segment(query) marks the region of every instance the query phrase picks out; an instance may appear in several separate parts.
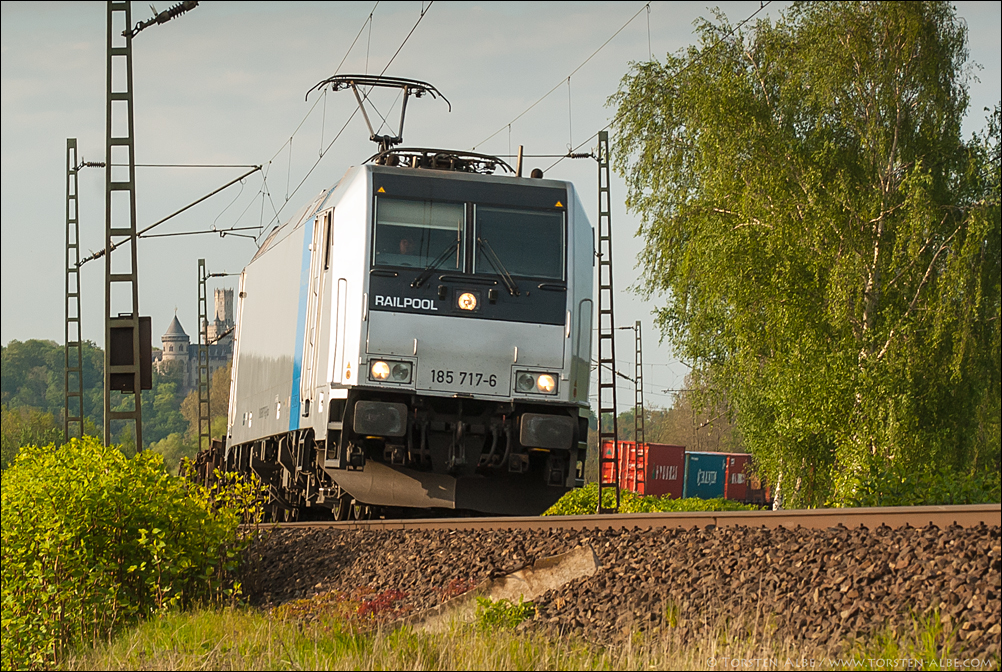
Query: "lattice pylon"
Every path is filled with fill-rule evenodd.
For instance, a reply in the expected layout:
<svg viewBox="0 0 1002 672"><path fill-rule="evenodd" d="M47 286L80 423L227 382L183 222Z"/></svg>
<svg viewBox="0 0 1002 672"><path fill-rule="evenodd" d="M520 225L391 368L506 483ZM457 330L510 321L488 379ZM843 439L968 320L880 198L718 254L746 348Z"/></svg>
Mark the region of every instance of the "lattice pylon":
<svg viewBox="0 0 1002 672"><path fill-rule="evenodd" d="M598 484L599 495L597 511L601 513L618 511L620 503L618 418L617 414L614 305L610 183L610 161L608 132L602 130L599 134L598 153L598 329L598 402L599 427ZM604 505L604 493L610 490L615 493L615 506L609 507ZM604 426L603 420L607 414L611 414L611 432ZM612 450L607 454L606 443L611 443Z"/></svg>
<svg viewBox="0 0 1002 672"><path fill-rule="evenodd" d="M107 61L105 250L105 350L104 439L106 444L111 444L112 422L118 420L134 421L136 450L143 450L141 393L142 387L137 252L132 43L130 1L109 1L107 7ZM124 401L125 410L119 406Z"/></svg>
<svg viewBox="0 0 1002 672"><path fill-rule="evenodd" d="M81 322L81 307L79 225L78 171L80 163L76 138L67 139L66 154L66 244L65 267L65 320L64 345L64 440L84 436L83 377Z"/></svg>
<svg viewBox="0 0 1002 672"><path fill-rule="evenodd" d="M204 259L198 259L198 308L199 316L198 357L196 369L199 413L198 446L199 451L208 450L211 443L211 427L210 398L209 394L210 384L208 328L207 273Z"/></svg>

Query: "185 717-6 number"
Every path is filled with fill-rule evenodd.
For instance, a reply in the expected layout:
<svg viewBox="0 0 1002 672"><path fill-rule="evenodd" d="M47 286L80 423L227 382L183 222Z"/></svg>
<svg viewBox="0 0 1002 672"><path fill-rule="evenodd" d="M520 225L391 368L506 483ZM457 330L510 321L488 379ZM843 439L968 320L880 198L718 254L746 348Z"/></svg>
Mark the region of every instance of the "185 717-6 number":
<svg viewBox="0 0 1002 672"><path fill-rule="evenodd" d="M496 374L487 374L480 372L473 372L431 369L431 378L433 383L446 384L457 384L475 387L482 386L496 387L497 383L497 378Z"/></svg>

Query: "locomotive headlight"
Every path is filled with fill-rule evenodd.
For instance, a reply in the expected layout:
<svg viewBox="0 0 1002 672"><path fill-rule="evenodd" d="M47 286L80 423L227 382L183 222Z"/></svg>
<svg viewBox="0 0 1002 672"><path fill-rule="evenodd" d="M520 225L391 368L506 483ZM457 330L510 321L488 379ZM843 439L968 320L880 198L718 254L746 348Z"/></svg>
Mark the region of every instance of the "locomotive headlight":
<svg viewBox="0 0 1002 672"><path fill-rule="evenodd" d="M463 292L458 298L458 307L463 310L472 311L476 309L478 303L477 296L470 292Z"/></svg>
<svg viewBox="0 0 1002 672"><path fill-rule="evenodd" d="M397 362L392 364L391 371L390 371L393 381L398 382L410 382L412 367L411 363Z"/></svg>
<svg viewBox="0 0 1002 672"><path fill-rule="evenodd" d="M389 377L391 372L390 365L384 361L375 361L371 363L370 372L371 377L376 380L385 380Z"/></svg>
<svg viewBox="0 0 1002 672"><path fill-rule="evenodd" d="M556 382L553 376L549 374L540 374L536 382L536 387L538 391L547 394L552 394L556 389Z"/></svg>
<svg viewBox="0 0 1002 672"><path fill-rule="evenodd" d="M404 362L380 360L374 360L370 362L370 368L369 379L376 381L386 381L394 383L409 383L412 377L413 365L409 362Z"/></svg>
<svg viewBox="0 0 1002 672"><path fill-rule="evenodd" d="M534 390L536 382L533 376L526 372L518 372L516 379L516 390L519 392L530 392Z"/></svg>
<svg viewBox="0 0 1002 672"><path fill-rule="evenodd" d="M524 371L517 371L515 375L515 391L519 393L528 393L552 395L557 393L557 378L555 374Z"/></svg>

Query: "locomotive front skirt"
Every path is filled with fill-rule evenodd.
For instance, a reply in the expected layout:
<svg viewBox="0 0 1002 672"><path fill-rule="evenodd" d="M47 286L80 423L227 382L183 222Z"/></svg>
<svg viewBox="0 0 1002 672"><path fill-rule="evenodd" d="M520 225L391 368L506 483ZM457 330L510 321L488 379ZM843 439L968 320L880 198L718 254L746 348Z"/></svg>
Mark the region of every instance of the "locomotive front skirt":
<svg viewBox="0 0 1002 672"><path fill-rule="evenodd" d="M501 514L540 514L572 486L583 471L591 353L594 241L592 229L571 183L554 180L367 165L351 168L336 186L323 192L282 226L272 231L241 275L226 454L227 469L254 472L267 484L275 511L298 512L311 507L328 508L339 518L348 506L442 508Z"/></svg>

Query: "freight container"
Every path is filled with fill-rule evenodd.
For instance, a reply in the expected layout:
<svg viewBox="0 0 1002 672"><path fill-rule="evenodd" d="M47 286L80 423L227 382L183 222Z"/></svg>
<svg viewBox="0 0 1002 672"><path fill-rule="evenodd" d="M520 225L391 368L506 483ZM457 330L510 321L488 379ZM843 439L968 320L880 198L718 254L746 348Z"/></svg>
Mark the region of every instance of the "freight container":
<svg viewBox="0 0 1002 672"><path fill-rule="evenodd" d="M636 462L636 442L621 440L619 444L619 470L618 475L620 488L629 490L643 494L637 487L639 482L641 489L643 488L643 476L637 473ZM603 466L604 482L610 482L614 480L612 463L605 463ZM603 444L603 456L610 459L613 455L614 447L613 442L608 441Z"/></svg>
<svg viewBox="0 0 1002 672"><path fill-rule="evenodd" d="M732 453L727 455L727 463L725 477L725 488L724 495L727 499L741 502L745 502L748 498L747 475L752 457L745 453Z"/></svg>
<svg viewBox="0 0 1002 672"><path fill-rule="evenodd" d="M632 441L619 441L619 478L620 488L632 491L642 495L662 496L667 495L673 498L681 498L683 493L684 465L685 446L655 443L641 443L638 456L637 444ZM613 442L605 442L602 453L607 457L611 457L613 453ZM604 466L605 480L612 481L612 464L608 463Z"/></svg>
<svg viewBox="0 0 1002 672"><path fill-rule="evenodd" d="M747 486L745 503L767 506L771 504L771 497L769 488L761 479L758 475L746 475L746 482Z"/></svg>
<svg viewBox="0 0 1002 672"><path fill-rule="evenodd" d="M637 476L636 459L637 452L635 442L631 441L619 441L619 470L618 475L620 488L636 491ZM611 457L613 453L613 442L606 442L604 448L606 457ZM611 472L612 464L606 464L606 475L607 481L611 481L612 477Z"/></svg>
<svg viewBox="0 0 1002 672"><path fill-rule="evenodd" d="M685 471L684 498L695 497L706 499L712 499L724 496L727 459L728 455L721 453L697 452L688 452L685 456Z"/></svg>
<svg viewBox="0 0 1002 672"><path fill-rule="evenodd" d="M603 482L610 483L614 481L614 477L613 472L614 466L610 461L601 465L602 471L602 478ZM610 441L605 441L602 446L602 456L607 459L612 458L614 451L614 444ZM620 461L620 480L622 480L622 455L629 450L629 444L633 444L633 442L619 441Z"/></svg>
<svg viewBox="0 0 1002 672"><path fill-rule="evenodd" d="M683 496L684 464L685 446L654 443L647 443L646 448L646 494L660 496L668 495L674 499L678 499Z"/></svg>

